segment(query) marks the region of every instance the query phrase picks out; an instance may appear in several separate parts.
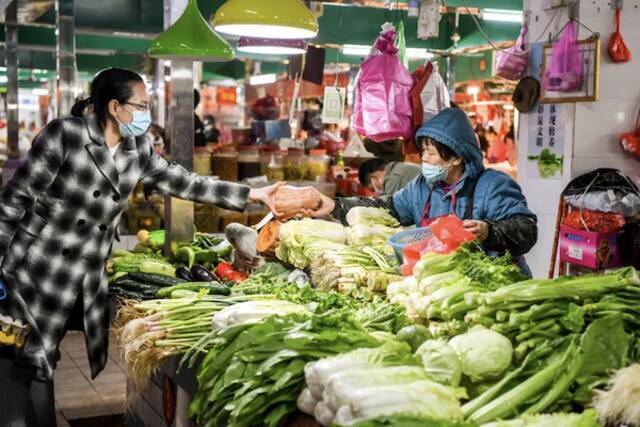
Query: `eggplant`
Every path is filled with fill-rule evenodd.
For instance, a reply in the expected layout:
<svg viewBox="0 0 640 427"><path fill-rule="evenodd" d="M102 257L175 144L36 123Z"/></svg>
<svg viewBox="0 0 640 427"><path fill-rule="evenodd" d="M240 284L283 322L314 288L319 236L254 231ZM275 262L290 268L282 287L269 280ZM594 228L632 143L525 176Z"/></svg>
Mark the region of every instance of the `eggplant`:
<svg viewBox="0 0 640 427"><path fill-rule="evenodd" d="M185 266L181 266L176 269L176 273L175 273L177 278L183 279L189 282L193 280L193 277L190 270Z"/></svg>
<svg viewBox="0 0 640 427"><path fill-rule="evenodd" d="M215 279L211 272L202 265L197 264L192 267L191 271L192 279L195 281L207 282L211 282Z"/></svg>

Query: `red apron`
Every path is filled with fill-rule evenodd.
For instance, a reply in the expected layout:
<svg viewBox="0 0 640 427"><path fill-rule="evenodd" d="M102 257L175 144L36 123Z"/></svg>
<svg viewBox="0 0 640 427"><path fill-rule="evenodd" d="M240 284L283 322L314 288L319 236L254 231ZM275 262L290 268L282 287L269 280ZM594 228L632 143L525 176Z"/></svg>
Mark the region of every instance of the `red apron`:
<svg viewBox="0 0 640 427"><path fill-rule="evenodd" d="M439 217L431 218L428 217L430 208L430 201L433 190L430 192L424 207L421 221L418 227L425 227L430 225L434 221ZM453 190L451 198L451 209L453 214L455 215L456 195L456 191L455 187L457 183L453 185Z"/></svg>

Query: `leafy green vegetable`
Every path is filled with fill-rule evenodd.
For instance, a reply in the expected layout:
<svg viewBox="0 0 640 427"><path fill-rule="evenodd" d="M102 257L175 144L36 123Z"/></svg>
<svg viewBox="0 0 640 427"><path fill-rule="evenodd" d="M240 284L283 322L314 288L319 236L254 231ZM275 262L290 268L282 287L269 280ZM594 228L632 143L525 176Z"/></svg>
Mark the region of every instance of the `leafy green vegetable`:
<svg viewBox="0 0 640 427"><path fill-rule="evenodd" d="M597 413L593 410L587 410L580 414L570 413L546 414L533 416L527 415L517 419L511 420L494 422L482 425L481 427L602 427L597 418Z"/></svg>
<svg viewBox="0 0 640 427"><path fill-rule="evenodd" d="M420 346L423 343L428 340L433 338L431 333L426 327L422 325L409 325L404 327L397 332L397 339L401 341L405 342L411 346L412 351L416 351Z"/></svg>
<svg viewBox="0 0 640 427"><path fill-rule="evenodd" d="M330 248L342 247L346 242L347 236L345 228L341 225L333 222L306 218L301 220L288 221L280 226L279 233L280 244L276 251L276 255L279 259L302 269L308 267L312 258Z"/></svg>
<svg viewBox="0 0 640 427"><path fill-rule="evenodd" d="M389 210L371 207L355 207L350 209L346 216L347 223L352 227L359 225L364 225L368 226L379 225L389 227L397 227L400 225L397 219L390 214Z"/></svg>
<svg viewBox="0 0 640 427"><path fill-rule="evenodd" d="M383 427L387 426L402 427L478 427L475 423L455 421L434 418L416 415L395 414L386 416L378 417L356 422L349 425L352 427ZM334 423L334 427L344 427L342 426Z"/></svg>

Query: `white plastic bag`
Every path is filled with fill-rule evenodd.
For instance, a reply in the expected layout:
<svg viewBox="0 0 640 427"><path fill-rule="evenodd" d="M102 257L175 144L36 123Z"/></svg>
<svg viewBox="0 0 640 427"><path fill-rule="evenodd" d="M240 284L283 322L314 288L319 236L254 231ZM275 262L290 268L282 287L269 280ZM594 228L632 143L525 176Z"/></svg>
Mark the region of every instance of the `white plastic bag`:
<svg viewBox="0 0 640 427"><path fill-rule="evenodd" d="M583 194L574 195L566 197L567 202L573 207L580 209L584 209L602 212L618 213L626 217L630 217L640 213L640 197L633 193L622 194L613 190L600 191Z"/></svg>
<svg viewBox="0 0 640 427"><path fill-rule="evenodd" d="M441 111L450 107L450 98L448 90L444 81L437 69L434 69L425 86L420 95L424 113L423 120L424 124Z"/></svg>

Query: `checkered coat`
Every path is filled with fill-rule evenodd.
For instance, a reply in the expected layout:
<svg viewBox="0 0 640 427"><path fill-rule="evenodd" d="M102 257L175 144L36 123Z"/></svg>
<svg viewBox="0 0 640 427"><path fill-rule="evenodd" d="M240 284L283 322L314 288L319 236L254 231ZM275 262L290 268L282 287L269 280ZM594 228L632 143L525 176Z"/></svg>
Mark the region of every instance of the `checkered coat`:
<svg viewBox="0 0 640 427"><path fill-rule="evenodd" d="M249 189L241 185L217 181L190 173L180 166L169 163L155 153L147 136L123 139L114 157L108 151L102 130L95 115L85 118L68 118L54 120L37 136L26 160L0 193L0 263L2 276L8 287L10 302L5 308L13 318L22 319L31 325L32 331L20 356L24 361L37 367L42 377L52 378L57 347L65 333L67 322L77 298L82 298L84 331L93 378L101 371L107 359L108 339L108 285L105 269L119 221L130 194L139 181L152 186L164 194L236 210L245 209Z"/></svg>

